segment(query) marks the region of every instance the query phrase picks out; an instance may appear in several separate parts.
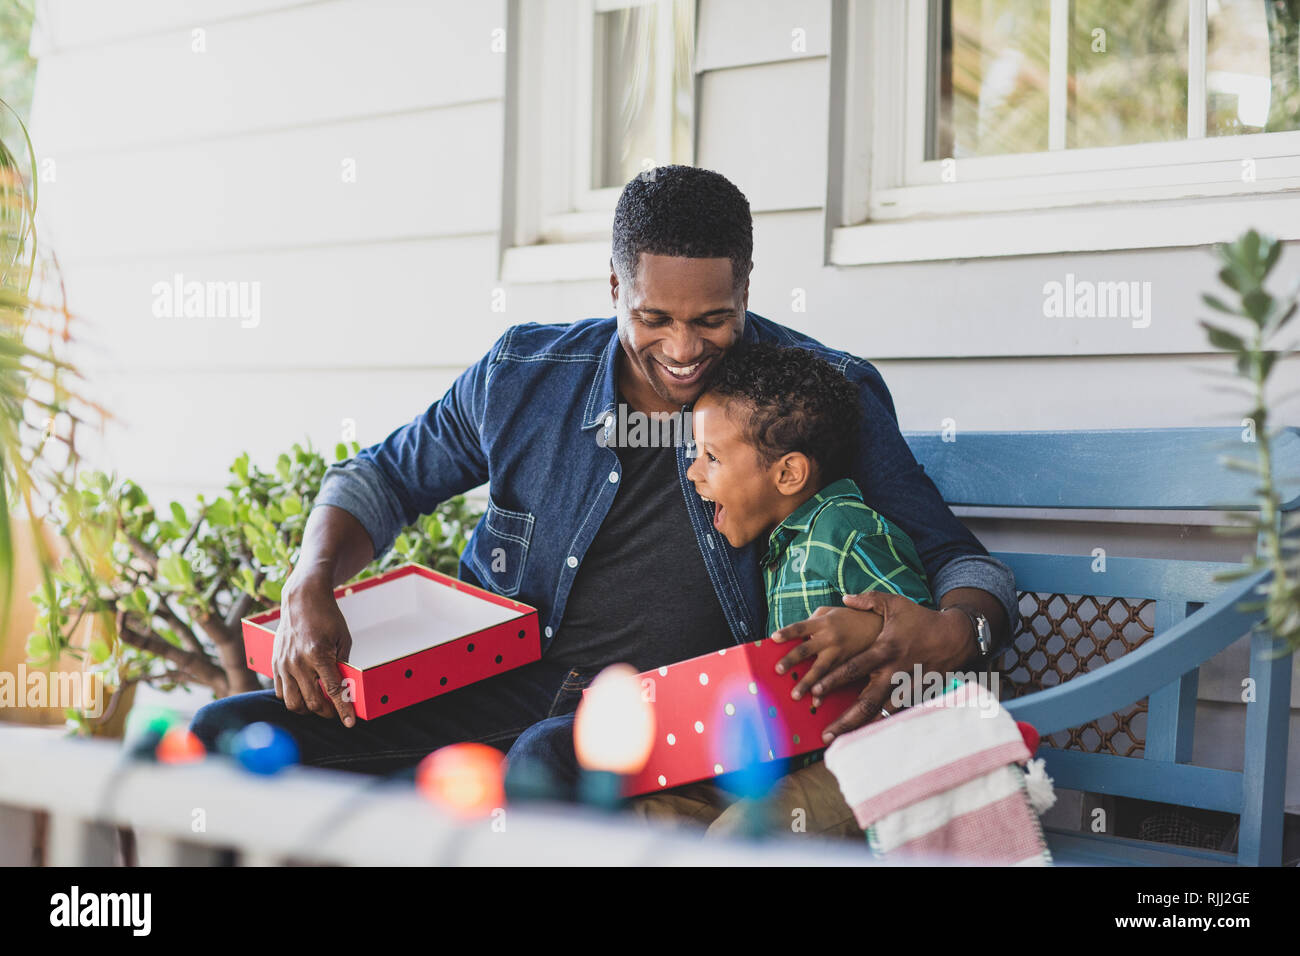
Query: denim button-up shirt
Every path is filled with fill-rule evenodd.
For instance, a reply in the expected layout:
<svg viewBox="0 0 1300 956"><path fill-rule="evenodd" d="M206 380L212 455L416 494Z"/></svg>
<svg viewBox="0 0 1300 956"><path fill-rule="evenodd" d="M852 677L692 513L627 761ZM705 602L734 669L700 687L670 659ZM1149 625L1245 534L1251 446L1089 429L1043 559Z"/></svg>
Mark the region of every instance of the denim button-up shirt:
<svg viewBox="0 0 1300 956"><path fill-rule="evenodd" d="M563 324L525 324L512 327L423 414L349 460L329 467L315 504L340 507L355 516L370 535L377 555L387 550L400 530L446 499L490 482L488 508L460 558L461 578L538 608L545 651L562 625L566 603L585 554L618 493L621 466L605 428L617 418L616 359L621 348L614 317ZM863 432L852 475L868 504L911 536L937 599L955 587L976 587L994 594L1006 608L1013 630L1019 613L1011 569L993 558L949 510L900 433L890 393L873 365L750 312L746 314L742 341L803 347L832 363L858 387L864 411ZM678 444L678 479L696 540L736 644L764 637L767 615L761 569L766 539L736 550L712 526L712 512L685 476L695 449ZM647 611L675 596L655 593L655 581L645 581Z"/></svg>

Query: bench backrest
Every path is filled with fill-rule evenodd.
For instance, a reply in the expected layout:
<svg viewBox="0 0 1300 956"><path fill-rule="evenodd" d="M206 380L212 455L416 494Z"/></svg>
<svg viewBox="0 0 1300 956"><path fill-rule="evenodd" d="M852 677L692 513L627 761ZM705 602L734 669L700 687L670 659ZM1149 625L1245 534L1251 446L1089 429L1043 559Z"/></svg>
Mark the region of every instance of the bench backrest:
<svg viewBox="0 0 1300 956"><path fill-rule="evenodd" d="M1247 428L1172 428L1062 431L958 432L947 438L943 433L909 432L904 434L913 452L950 505L1025 508L1172 510L1253 509L1255 477L1222 465L1223 456L1255 462L1256 447ZM1300 479L1300 428L1287 428L1274 438L1274 473ZM1292 484L1283 510L1300 508L1300 489Z"/></svg>

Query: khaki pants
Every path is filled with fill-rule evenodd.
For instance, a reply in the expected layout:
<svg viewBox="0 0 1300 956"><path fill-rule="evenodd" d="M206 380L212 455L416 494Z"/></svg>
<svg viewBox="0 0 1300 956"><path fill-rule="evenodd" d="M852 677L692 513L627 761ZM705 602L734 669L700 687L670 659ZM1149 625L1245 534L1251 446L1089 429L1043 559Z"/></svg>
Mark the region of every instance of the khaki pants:
<svg viewBox="0 0 1300 956"><path fill-rule="evenodd" d="M765 802L763 829L772 833L784 831L863 840L864 836L843 797L835 779L822 761L813 764L776 780ZM682 826L703 825L708 836L737 836L753 830L752 816L759 808L754 801L741 797L708 780L634 798L627 808L640 818Z"/></svg>

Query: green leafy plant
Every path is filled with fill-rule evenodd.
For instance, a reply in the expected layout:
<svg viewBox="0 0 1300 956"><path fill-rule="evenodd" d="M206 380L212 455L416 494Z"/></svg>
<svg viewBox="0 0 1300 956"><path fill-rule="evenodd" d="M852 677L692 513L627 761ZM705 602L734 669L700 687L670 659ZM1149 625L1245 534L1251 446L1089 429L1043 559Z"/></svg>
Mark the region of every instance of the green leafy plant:
<svg viewBox="0 0 1300 956"><path fill-rule="evenodd" d="M258 677L245 666L240 619L279 603L286 578L299 555L304 527L326 470L326 460L309 446L295 445L268 470L256 467L245 453L234 461L224 495L210 498L200 494L189 508L175 501L165 508L156 507L139 485L98 472L85 474L76 490L66 493L56 513L59 529L75 547L56 572L53 593L37 592L38 619L27 649L34 664L48 664L66 652L81 658L88 669L101 672L110 687L141 680L165 690L203 685L219 696L260 688ZM359 580L411 560L452 574L480 514L458 495L402 531L392 549L357 575ZM80 648L73 636L87 619L96 626ZM339 461L350 453L342 443L334 451ZM84 554L102 555L96 564Z"/></svg>
<svg viewBox="0 0 1300 956"><path fill-rule="evenodd" d="M1203 302L1224 317L1218 325L1202 321L1212 345L1235 356L1236 377L1251 406L1243 422L1244 438L1255 443L1255 459L1225 458L1225 466L1251 474L1259 481L1255 491L1256 511L1244 520L1256 532L1257 550L1246 558L1245 567L1223 578L1238 578L1267 569L1272 574L1260 590L1262 601L1252 602L1242 610L1264 610L1264 623L1276 640L1291 651L1300 648L1300 513L1282 513L1282 485L1295 482L1300 476L1280 478L1274 474L1273 442L1282 429L1271 424L1269 382L1280 360L1296 352L1295 345L1280 345L1279 336L1296 313L1300 281L1285 295L1275 296L1264 288L1281 255L1282 243L1251 230L1232 243L1219 244L1216 251L1223 265L1218 278L1234 294L1232 303L1207 293Z"/></svg>

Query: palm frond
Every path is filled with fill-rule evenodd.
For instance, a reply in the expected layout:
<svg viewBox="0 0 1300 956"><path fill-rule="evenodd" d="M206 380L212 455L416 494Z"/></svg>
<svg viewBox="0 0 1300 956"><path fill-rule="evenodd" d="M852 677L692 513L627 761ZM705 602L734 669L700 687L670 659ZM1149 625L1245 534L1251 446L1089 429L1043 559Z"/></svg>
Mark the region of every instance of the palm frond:
<svg viewBox="0 0 1300 956"><path fill-rule="evenodd" d="M35 153L27 130L15 111L0 99L0 625L8 621L17 556L12 522L15 511L25 512L34 525L74 481L79 461L75 442L76 428L98 409L75 391L81 379L67 355L72 317L65 301L57 305L36 301L31 294L36 278L57 273L57 260L46 256L51 267L47 274L39 258L36 228L37 189ZM33 534L33 551L45 591L53 593L54 556L42 533ZM43 422L39 427L28 414Z"/></svg>

